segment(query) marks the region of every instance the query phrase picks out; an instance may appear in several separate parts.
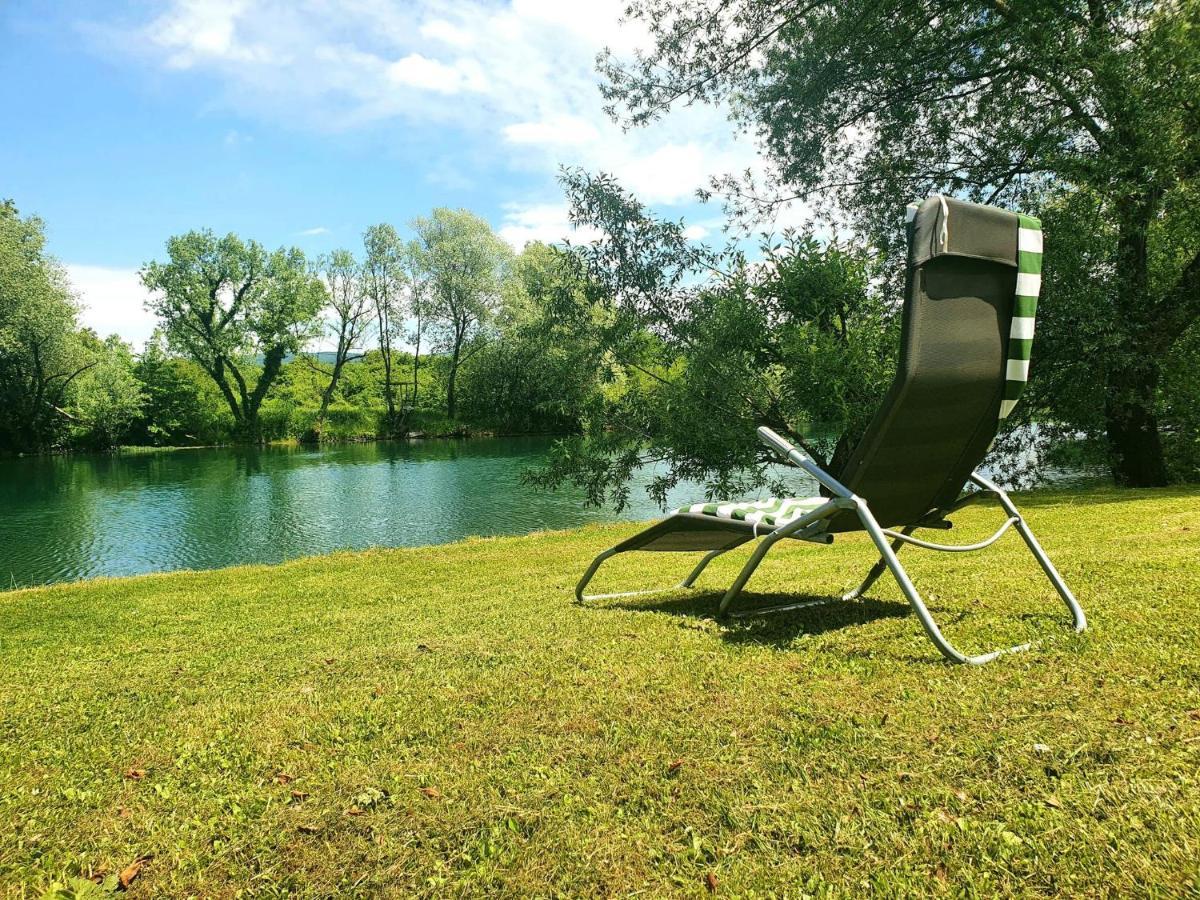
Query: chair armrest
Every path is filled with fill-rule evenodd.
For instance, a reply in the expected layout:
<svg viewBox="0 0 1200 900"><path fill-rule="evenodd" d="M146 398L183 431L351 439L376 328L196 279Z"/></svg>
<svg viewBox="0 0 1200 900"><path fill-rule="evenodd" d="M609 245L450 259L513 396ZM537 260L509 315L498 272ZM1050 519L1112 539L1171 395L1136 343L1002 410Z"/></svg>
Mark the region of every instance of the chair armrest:
<svg viewBox="0 0 1200 900"><path fill-rule="evenodd" d="M806 458L808 456L767 426L759 426L757 430L757 435L762 442L773 449L786 459L790 459L793 453L797 453Z"/></svg>
<svg viewBox="0 0 1200 900"><path fill-rule="evenodd" d="M786 461L806 471L819 483L831 491L834 495L844 498L853 498L852 492L831 475L818 466L811 457L766 426L761 426L756 429L759 439L784 457Z"/></svg>

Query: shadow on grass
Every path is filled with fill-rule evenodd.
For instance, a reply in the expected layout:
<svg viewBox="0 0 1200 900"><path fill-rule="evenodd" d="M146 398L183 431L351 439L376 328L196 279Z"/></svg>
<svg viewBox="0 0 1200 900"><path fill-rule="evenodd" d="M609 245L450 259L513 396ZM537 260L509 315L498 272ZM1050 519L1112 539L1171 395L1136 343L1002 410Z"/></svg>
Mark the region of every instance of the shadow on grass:
<svg viewBox="0 0 1200 900"><path fill-rule="evenodd" d="M912 610L907 603L882 601L869 598L852 601L845 601L829 596L787 593L744 593L734 606L733 613L752 613L755 609L817 601L819 605L743 618L719 618L717 612L723 593L707 592L674 599L623 603L620 607L626 611L664 613L670 615L715 621L721 623L723 639L731 643L751 643L789 646L798 636L819 634L882 619L908 616Z"/></svg>
<svg viewBox="0 0 1200 900"><path fill-rule="evenodd" d="M920 626L908 602L879 600L869 597L852 601L822 595L785 593L744 593L734 606L733 613L752 613L757 609L797 603L817 602L821 605L742 618L720 618L717 614L722 592L706 592L670 599L624 602L617 608L633 612L651 612L721 623L721 639L730 644L752 644L791 650L797 637L818 635L890 618L911 618L913 626L919 633ZM1036 612L1026 611L1014 612L1012 616L1025 633L997 645L1009 645L1028 640L1039 642L1059 633L1064 621L1054 608ZM959 626L972 620L976 616L969 610L946 608L935 602L929 607L945 633L953 635ZM907 647L898 656L907 663L945 664L945 660L937 652L912 654ZM992 647L969 643L965 649L971 653L984 652Z"/></svg>

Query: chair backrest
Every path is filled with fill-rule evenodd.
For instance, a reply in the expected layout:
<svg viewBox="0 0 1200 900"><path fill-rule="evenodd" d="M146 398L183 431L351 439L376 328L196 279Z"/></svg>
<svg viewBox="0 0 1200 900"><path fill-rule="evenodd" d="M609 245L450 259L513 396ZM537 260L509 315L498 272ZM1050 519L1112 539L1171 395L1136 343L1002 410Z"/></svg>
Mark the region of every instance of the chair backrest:
<svg viewBox="0 0 1200 900"><path fill-rule="evenodd" d="M1040 277L1041 237L1039 221L996 208L935 196L909 209L908 236L909 251L898 371L885 399L838 478L866 501L883 527L908 525L952 503L985 455L1004 416L1009 414L1026 379ZM830 522L830 531L857 529L857 516L843 513Z"/></svg>

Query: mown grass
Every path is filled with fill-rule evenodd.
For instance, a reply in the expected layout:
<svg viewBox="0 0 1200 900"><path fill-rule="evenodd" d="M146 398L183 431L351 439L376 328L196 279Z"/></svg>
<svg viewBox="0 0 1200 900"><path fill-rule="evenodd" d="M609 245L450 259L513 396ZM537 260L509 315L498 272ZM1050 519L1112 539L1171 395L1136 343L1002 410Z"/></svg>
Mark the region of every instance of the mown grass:
<svg viewBox="0 0 1200 900"><path fill-rule="evenodd" d="M1193 490L1098 491L1023 496L1029 519L1088 611L1093 629L1081 638L1066 633L1064 610L1014 536L982 555L904 554L950 637L973 651L1042 634L1045 645L980 669L944 665L891 584L882 579L869 600L724 625L712 618L719 592L742 559L717 562L701 581L702 592L578 607L570 599L573 582L594 553L632 531L628 524L422 549L340 554L282 565L90 582L0 595L0 882L9 896L31 896L75 876L112 877L148 854L129 896L582 895L905 895L1195 895L1200 889L1200 494ZM860 535L828 548L794 544L769 557L751 585L750 602L829 593L852 585L874 558ZM672 583L691 561L683 556L634 554L615 560L596 588ZM954 539L974 540L997 524L996 509L966 510Z"/></svg>

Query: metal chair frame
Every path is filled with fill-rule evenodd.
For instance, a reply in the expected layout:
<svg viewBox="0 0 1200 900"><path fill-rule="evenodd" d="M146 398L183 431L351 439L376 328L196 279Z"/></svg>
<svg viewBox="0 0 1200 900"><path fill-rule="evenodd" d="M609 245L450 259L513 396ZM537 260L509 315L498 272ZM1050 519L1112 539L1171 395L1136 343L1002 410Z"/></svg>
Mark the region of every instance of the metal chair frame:
<svg viewBox="0 0 1200 900"><path fill-rule="evenodd" d="M828 502L806 514L765 534L720 602L718 615L729 616L729 608L771 548L782 539L797 539L820 543L832 543L832 535L824 532L826 521L842 510L853 510L881 556L858 587L842 596L757 609L731 614L736 618L780 612L860 598L886 570L891 572L921 623L925 633L947 660L961 664L982 665L1006 654L1027 650L1035 644L1025 643L974 655L962 652L945 638L897 556L905 544L943 552L973 552L993 545L1013 526L1069 610L1075 633L1086 631L1087 623L1085 613L1006 492L976 471L969 480L980 489L964 496L937 517L906 526L900 532L880 527L867 502L822 469L808 456L768 428L759 427L758 436L791 463L807 472L832 494ZM985 497L995 497L1008 517L1001 527L986 540L967 545L938 544L911 536L918 527L946 527L945 516ZM728 545L707 552L681 583L673 588L590 595L582 593L603 563L612 556L637 547L625 542L598 554L580 580L575 591L577 601L652 595L692 587L702 572L715 558L755 538L753 533L732 536Z"/></svg>

